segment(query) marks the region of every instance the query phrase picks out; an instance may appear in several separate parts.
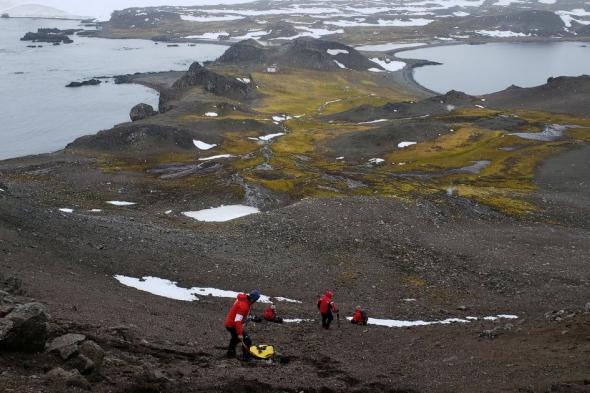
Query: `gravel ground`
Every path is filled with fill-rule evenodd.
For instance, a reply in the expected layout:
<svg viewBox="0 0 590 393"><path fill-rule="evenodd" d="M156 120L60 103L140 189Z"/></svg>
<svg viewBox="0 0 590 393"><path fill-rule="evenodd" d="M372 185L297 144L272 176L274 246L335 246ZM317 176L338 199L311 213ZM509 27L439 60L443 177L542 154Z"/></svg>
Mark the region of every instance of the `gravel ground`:
<svg viewBox="0 0 590 393"><path fill-rule="evenodd" d="M518 221L463 200L449 199L445 204L380 198L305 199L289 206L225 223L200 223L180 215L188 202L148 192L150 184L121 172L116 175L93 172L91 162L74 156L58 155L3 162L0 198L0 266L2 275L20 278L28 296L46 303L53 317L54 329L89 334L106 349L109 359L100 378L92 382L92 391L217 391L240 392L262 391L317 392L362 391L484 392L517 391L584 391L583 381L589 379L590 316L582 311L589 300L589 232L581 226ZM279 313L285 317L315 319L299 324L253 323L248 327L255 342L275 344L291 361L286 365L246 364L223 357L227 338L222 322L232 300L212 297L193 302L175 301L123 286L112 277L117 274L138 277L150 275L176 281L183 287L212 287L239 291L257 287L265 294L302 300L302 304L278 303ZM514 314L518 319L403 328L357 327L343 321L327 332L320 329L314 301L326 288L334 291L343 316L350 315L357 303L368 309L370 317L409 320L439 320L456 317ZM0 386L6 391L53 391L41 377L52 361L44 355L0 354ZM104 211L96 214L77 207L71 214L58 211L67 195L70 201L90 193ZM112 199L112 188L125 184L123 199L139 203L130 207L109 207L99 202ZM112 336L112 327L132 325L137 340L116 341ZM174 212L165 216L158 198L165 198ZM557 318L546 313L561 310L570 317ZM146 369L163 377L146 378ZM70 183L77 183L79 195L71 191ZM61 182L45 180L43 176L62 178ZM255 305L253 312L261 314L263 305Z"/></svg>

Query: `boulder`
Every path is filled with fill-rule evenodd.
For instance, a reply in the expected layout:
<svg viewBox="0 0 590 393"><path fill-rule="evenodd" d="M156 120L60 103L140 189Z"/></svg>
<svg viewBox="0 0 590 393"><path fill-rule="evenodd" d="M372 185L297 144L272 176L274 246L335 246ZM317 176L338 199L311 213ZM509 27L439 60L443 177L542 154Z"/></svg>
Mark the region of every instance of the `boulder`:
<svg viewBox="0 0 590 393"><path fill-rule="evenodd" d="M5 339L13 328L15 324L11 321L7 319L0 319L0 344Z"/></svg>
<svg viewBox="0 0 590 393"><path fill-rule="evenodd" d="M78 370L67 371L61 368L56 368L49 371L46 375L46 379L50 382L54 384L69 387L74 387L81 388L86 390L90 390L90 385L88 381L82 376Z"/></svg>
<svg viewBox="0 0 590 393"><path fill-rule="evenodd" d="M96 368L95 363L90 359L84 355L79 354L67 360L66 364L68 368L77 370L84 375L88 375L94 372Z"/></svg>
<svg viewBox="0 0 590 393"><path fill-rule="evenodd" d="M29 303L18 306L3 319L2 327L0 335L0 348L9 350L25 352L33 352L42 351L45 347L47 336L47 324L48 314L45 306L39 303Z"/></svg>
<svg viewBox="0 0 590 393"><path fill-rule="evenodd" d="M67 360L74 355L79 352L79 344L87 338L83 335L79 334L66 334L56 338L48 345L47 352L59 354L63 360Z"/></svg>
<svg viewBox="0 0 590 393"><path fill-rule="evenodd" d="M136 121L145 119L152 116L156 115L158 112L156 112L152 106L144 103L140 103L132 108L130 112L130 117L132 121Z"/></svg>
<svg viewBox="0 0 590 393"><path fill-rule="evenodd" d="M93 362L96 369L100 369L103 363L105 355L105 351L96 343L92 341L88 340L83 342L80 346L80 354L91 360Z"/></svg>

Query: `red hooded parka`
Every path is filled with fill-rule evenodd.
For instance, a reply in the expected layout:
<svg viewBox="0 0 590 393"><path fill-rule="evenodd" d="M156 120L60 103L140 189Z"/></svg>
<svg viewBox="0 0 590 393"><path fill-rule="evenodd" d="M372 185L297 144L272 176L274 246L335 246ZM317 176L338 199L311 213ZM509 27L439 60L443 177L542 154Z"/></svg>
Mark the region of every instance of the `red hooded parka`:
<svg viewBox="0 0 590 393"><path fill-rule="evenodd" d="M337 308L335 303L332 300L333 294L331 291L327 291L323 296L318 302L318 304L319 310L321 314L326 314L331 311L336 312L337 312Z"/></svg>
<svg viewBox="0 0 590 393"><path fill-rule="evenodd" d="M237 298L227 315L224 323L225 327L231 328L235 328L238 335L243 335L243 327L244 323L247 319L250 312L250 307L251 305L246 294L240 293Z"/></svg>

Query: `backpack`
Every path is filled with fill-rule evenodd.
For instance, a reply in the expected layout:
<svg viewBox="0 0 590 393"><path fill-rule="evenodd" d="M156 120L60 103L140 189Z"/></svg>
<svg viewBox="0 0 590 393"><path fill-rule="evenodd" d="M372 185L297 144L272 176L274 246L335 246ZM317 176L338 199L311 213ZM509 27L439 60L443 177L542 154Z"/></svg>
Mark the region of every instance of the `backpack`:
<svg viewBox="0 0 590 393"><path fill-rule="evenodd" d="M253 345L250 347L250 351L251 355L257 359L268 359L272 358L275 354L274 347L270 345Z"/></svg>
<svg viewBox="0 0 590 393"><path fill-rule="evenodd" d="M368 321L368 315L367 311L363 310L361 312L361 316L362 322L365 326L366 325Z"/></svg>

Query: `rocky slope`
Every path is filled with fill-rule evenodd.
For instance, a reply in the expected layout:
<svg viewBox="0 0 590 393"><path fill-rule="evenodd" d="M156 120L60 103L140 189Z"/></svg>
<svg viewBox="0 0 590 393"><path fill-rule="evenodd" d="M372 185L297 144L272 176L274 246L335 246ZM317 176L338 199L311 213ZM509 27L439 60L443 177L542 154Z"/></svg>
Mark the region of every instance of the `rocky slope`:
<svg viewBox="0 0 590 393"><path fill-rule="evenodd" d="M325 71L336 70L344 68L363 71L373 68L383 70L381 66L369 60L353 48L337 42L322 40L306 37L301 37L277 47L265 47L253 40L246 40L233 45L217 60L215 64L232 65L278 65L282 67L292 67Z"/></svg>
<svg viewBox="0 0 590 393"><path fill-rule="evenodd" d="M570 114L585 117L590 116L588 109L590 106L590 76L584 75L579 77L565 77L549 78L546 84L539 86L528 88L522 88L515 86L510 87L503 91L484 96L489 106L503 108L511 108L528 109Z"/></svg>

